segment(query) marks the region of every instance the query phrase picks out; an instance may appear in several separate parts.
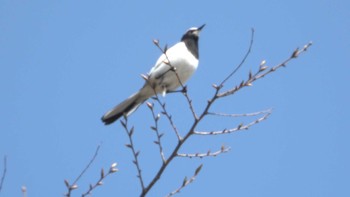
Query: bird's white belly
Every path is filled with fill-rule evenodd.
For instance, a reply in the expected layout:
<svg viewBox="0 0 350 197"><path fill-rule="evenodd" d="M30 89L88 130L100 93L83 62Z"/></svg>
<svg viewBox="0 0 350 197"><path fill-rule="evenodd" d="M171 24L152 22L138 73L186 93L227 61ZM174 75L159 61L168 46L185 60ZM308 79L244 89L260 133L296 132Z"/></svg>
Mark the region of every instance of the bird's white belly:
<svg viewBox="0 0 350 197"><path fill-rule="evenodd" d="M171 65L175 67L175 73L174 71L170 71L166 73L162 82L160 83L164 86L169 90L174 90L178 88L181 84L184 85L187 81L193 74L197 68L198 64L198 60L195 61L197 62L189 62L185 60L171 61Z"/></svg>
<svg viewBox="0 0 350 197"><path fill-rule="evenodd" d="M187 80L191 77L198 66L199 61L188 51L184 43L179 43L171 48L166 52L167 57L163 54L158 60L155 67L150 71L150 77L149 82L155 86L157 92L163 92L166 88L166 91L171 91L175 90L180 86L185 84ZM171 70L171 66L175 67L175 72ZM170 65L163 62L170 62Z"/></svg>

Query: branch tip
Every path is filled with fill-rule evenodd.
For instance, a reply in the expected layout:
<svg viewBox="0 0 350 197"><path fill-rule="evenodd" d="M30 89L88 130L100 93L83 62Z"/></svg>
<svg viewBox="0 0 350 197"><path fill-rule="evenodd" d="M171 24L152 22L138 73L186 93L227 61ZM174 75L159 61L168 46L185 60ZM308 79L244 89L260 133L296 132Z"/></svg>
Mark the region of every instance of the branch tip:
<svg viewBox="0 0 350 197"><path fill-rule="evenodd" d="M102 167L100 175L101 179L104 178L105 175L104 170Z"/></svg>
<svg viewBox="0 0 350 197"><path fill-rule="evenodd" d="M299 48L296 48L294 52L292 54L291 58L297 58L299 54Z"/></svg>
<svg viewBox="0 0 350 197"><path fill-rule="evenodd" d="M67 188L71 187L70 186L69 183L67 179L64 179L64 182Z"/></svg>
<svg viewBox="0 0 350 197"><path fill-rule="evenodd" d="M150 110L151 109L152 111L154 104L153 103L147 102L146 103Z"/></svg>
<svg viewBox="0 0 350 197"><path fill-rule="evenodd" d="M153 39L153 43L157 46L159 46L159 40L157 39Z"/></svg>
<svg viewBox="0 0 350 197"><path fill-rule="evenodd" d="M144 74L139 75L142 77L140 78L142 78L146 81L150 80L149 79L149 76Z"/></svg>
<svg viewBox="0 0 350 197"><path fill-rule="evenodd" d="M129 136L132 136L134 132L134 126L132 126L129 132Z"/></svg>
<svg viewBox="0 0 350 197"><path fill-rule="evenodd" d="M77 189L79 187L77 186L79 185L75 184L71 186L70 189L73 190Z"/></svg>

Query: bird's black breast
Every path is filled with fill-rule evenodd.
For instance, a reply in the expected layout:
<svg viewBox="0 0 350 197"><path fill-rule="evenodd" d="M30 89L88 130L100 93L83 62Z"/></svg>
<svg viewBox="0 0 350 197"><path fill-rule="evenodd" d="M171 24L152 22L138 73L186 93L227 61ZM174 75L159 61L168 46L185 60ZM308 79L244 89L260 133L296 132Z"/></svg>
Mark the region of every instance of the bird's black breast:
<svg viewBox="0 0 350 197"><path fill-rule="evenodd" d="M193 56L197 57L195 58L197 59L199 58L198 41L198 37L194 36L187 36L185 35L182 39L182 40L185 44L186 46Z"/></svg>

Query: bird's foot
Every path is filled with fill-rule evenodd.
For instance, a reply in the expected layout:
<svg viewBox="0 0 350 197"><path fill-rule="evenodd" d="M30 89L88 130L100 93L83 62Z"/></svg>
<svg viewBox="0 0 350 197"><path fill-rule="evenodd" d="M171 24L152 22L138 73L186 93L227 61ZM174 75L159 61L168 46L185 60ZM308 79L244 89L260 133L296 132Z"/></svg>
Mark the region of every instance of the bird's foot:
<svg viewBox="0 0 350 197"><path fill-rule="evenodd" d="M183 93L187 93L187 86L183 86L182 90L180 91Z"/></svg>

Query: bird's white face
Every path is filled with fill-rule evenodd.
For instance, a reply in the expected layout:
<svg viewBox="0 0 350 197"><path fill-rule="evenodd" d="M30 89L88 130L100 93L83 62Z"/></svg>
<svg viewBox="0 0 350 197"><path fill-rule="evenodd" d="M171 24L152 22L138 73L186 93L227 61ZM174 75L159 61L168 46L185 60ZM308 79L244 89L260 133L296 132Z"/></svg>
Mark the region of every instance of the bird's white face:
<svg viewBox="0 0 350 197"><path fill-rule="evenodd" d="M191 28L187 30L187 33L194 35L199 36L199 32L200 32L198 28L196 27L191 27Z"/></svg>
<svg viewBox="0 0 350 197"><path fill-rule="evenodd" d="M187 30L189 31L194 31L199 29L196 27L192 27Z"/></svg>

